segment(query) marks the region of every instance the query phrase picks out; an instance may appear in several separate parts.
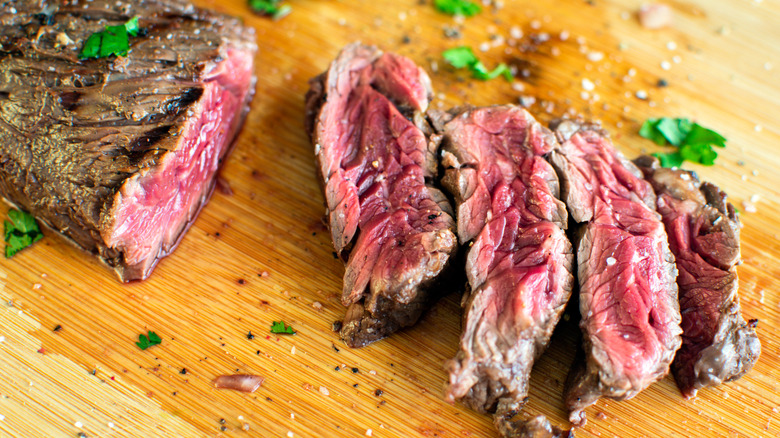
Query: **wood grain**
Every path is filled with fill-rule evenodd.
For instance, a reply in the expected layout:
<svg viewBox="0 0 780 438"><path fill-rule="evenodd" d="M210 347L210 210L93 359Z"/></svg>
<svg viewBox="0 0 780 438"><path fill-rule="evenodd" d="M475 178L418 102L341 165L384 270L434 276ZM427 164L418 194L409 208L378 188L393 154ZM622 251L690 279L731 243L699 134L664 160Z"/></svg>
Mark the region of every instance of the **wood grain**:
<svg viewBox="0 0 780 438"><path fill-rule="evenodd" d="M461 313L454 294L442 300L417 326L364 349L349 350L330 329L344 311L336 296L341 290L342 264L333 258L328 234L322 225L323 203L314 174L313 155L302 127L303 99L308 79L322 71L342 46L357 39L409 56L430 71L437 94L434 106L517 102L521 95L537 98L532 111L545 121L570 110L602 121L626 156L660 149L635 133L645 117L690 116L730 139L714 167L689 166L726 190L742 213L742 265L739 270L744 317L758 319L763 352L753 371L739 381L704 391L694 401L683 401L670 376L626 403L604 400L587 410L590 422L576 433L582 437L767 437L780 435L780 311L780 246L778 228L780 189L777 110L780 103L780 3L772 1L671 1L676 21L670 28L656 31L641 29L634 14L641 2L626 0L503 2L504 7L461 22L435 12L429 2L414 0L288 0L293 14L277 22L249 14L242 0L202 1L198 4L241 16L257 29L260 48L257 58L258 94L236 148L221 172L232 188L232 197L217 192L174 254L162 261L148 282L120 285L108 269L51 233L33 247L0 264L0 436L71 437L82 431L91 437L171 436L358 437L425 437L495 436L490 418L444 402L441 396L446 377L441 366L457 349ZM557 425L566 425L560 392L580 335L573 320L562 322L547 353L538 361L532 376L528 413L544 413ZM505 43L477 53L489 68L503 61L528 69L528 76L512 85L500 79L482 83L446 67L439 54L445 48L494 42L501 35ZM212 388L217 375L252 372L266 377L263 387L251 395ZM547 33L550 40L527 52L506 45L513 25L522 30L524 43L534 34ZM142 352L133 343L147 329L162 335L163 344ZM289 322L299 333L293 337L268 336L272 320ZM460 29L461 39L445 39L444 26ZM595 89L583 96L583 78L595 83ZM754 198L755 214L742 204ZM663 89L656 85L661 77L670 83ZM650 97L637 99L640 89Z"/></svg>

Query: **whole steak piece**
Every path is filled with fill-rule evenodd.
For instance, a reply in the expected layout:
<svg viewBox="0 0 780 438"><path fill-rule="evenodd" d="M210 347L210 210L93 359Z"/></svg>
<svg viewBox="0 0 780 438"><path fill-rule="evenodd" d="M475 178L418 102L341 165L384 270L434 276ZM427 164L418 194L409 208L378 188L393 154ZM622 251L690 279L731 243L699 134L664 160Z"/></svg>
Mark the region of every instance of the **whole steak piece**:
<svg viewBox="0 0 780 438"><path fill-rule="evenodd" d="M515 412L526 400L529 378L534 361L547 347L552 333L571 295L573 286L573 248L565 233L568 216L565 206L559 199L559 182L553 167L543 158L558 145L551 132L542 126L525 110L511 105L460 110L447 123L445 114L433 114L434 124L442 134L444 175L442 183L456 201L459 241L465 246L470 246L465 265L469 289L463 301L464 312L460 347L455 358L447 364L450 376L446 395L451 400L460 399L463 403L480 412L496 412L497 419Z"/></svg>
<svg viewBox="0 0 780 438"><path fill-rule="evenodd" d="M344 48L326 72L311 81L311 89L307 95L306 126L314 146L319 175L324 189L329 226L336 251L346 263L342 303L348 307L341 331L342 337L350 347L361 347L415 323L440 290L437 286L457 249L451 208L444 195L430 184L436 173L435 144L429 143L425 131L430 130L424 117L431 91L429 76L409 59L356 43Z"/></svg>
<svg viewBox="0 0 780 438"><path fill-rule="evenodd" d="M760 355L760 342L754 330L755 323L746 323L740 312L736 265L740 262L739 220L734 208L727 200L726 195L716 186L707 182L701 183L694 172L660 167L658 159L643 155L634 161L644 173L656 191L658 211L662 216L679 272L677 280L682 318L683 341L672 365L672 372L683 395L689 398L695 396L699 389L737 379L749 371Z"/></svg>
<svg viewBox="0 0 780 438"><path fill-rule="evenodd" d="M655 196L652 188L635 165L624 158L613 146L605 133L595 126L564 120L554 124L554 130L561 144L560 149L552 152L550 158L561 179L563 196L574 220L583 224L578 232L577 254L581 327L583 334L583 349L568 378L565 400L573 424L580 425L586 422L583 410L604 396L620 400L630 398L668 373L670 364L681 342L680 316L675 264L660 217L655 210Z"/></svg>
<svg viewBox="0 0 780 438"><path fill-rule="evenodd" d="M235 19L195 8L187 2L170 0L95 0L91 2L20 0L0 5L0 194L9 202L32 213L39 220L105 261L125 281L146 279L158 261L172 251L212 193L216 173L241 124L254 91L253 60L256 49L253 31ZM141 35L131 38L128 56L81 60L78 55L88 37L110 25L119 25L138 16Z"/></svg>

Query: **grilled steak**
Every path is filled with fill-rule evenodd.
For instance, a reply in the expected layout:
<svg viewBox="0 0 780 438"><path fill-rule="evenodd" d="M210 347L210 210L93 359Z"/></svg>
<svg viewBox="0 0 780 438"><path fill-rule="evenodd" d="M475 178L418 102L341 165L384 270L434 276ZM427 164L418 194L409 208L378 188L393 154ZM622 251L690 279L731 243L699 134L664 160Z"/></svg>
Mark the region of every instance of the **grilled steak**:
<svg viewBox="0 0 780 438"><path fill-rule="evenodd" d="M95 0L90 2L19 0L0 5L0 164L0 195L85 249L97 254L115 270L123 281L146 279L159 259L170 253L211 195L216 172L243 120L253 89L254 32L236 19L200 10L181 0ZM87 37L109 25L120 25L136 15L144 34L130 39L130 52L125 57L79 60L78 55Z"/></svg>
<svg viewBox="0 0 780 438"><path fill-rule="evenodd" d="M431 90L428 75L409 59L358 44L345 47L324 74L312 80L307 99L306 125L312 138L327 206L328 221L335 249L346 262L342 301L348 307L341 331L342 338L352 347L359 347L382 338L403 327L414 324L431 300L437 296L437 283L457 250L451 207L442 193L428 184L436 173L435 145L428 142L424 130L429 129L423 117Z"/></svg>
<svg viewBox="0 0 780 438"><path fill-rule="evenodd" d="M567 225L567 212L559 197L559 183L554 170L543 157L557 144L550 131L543 127L525 110L510 105L463 110L447 122L443 114L431 114L443 137L443 165L446 169L441 182L456 200L459 241L470 248L465 262L470 292L464 298L463 331L457 356L447 364L450 375L447 396L450 400L461 399L463 403L479 411L497 412L499 417L522 406L526 398L529 376L535 359L543 352L571 294L573 285L572 269L573 259L572 247L564 232Z"/></svg>
<svg viewBox="0 0 780 438"><path fill-rule="evenodd" d="M582 125L565 119L553 127L562 147L551 153L550 158L561 179L563 196L574 220L584 225L578 230L577 249L580 312L582 317L580 325L584 335L583 350L568 378L565 400L573 424L580 425L586 422L583 410L603 396L620 400L630 398L668 373L669 365L681 343L680 314L675 280L677 273L660 217L655 210L655 196L650 185L635 166L616 151L604 132L592 125Z"/></svg>
<svg viewBox="0 0 780 438"><path fill-rule="evenodd" d="M752 324L745 322L740 313L736 266L740 259L739 236L739 220L733 207L726 199L726 194L713 184L700 182L695 173L683 170L662 168L655 157L644 156L634 160L658 193L657 208L663 219L679 273L677 280L682 318L683 341L672 365L672 371L683 396L694 397L698 389L737 379L750 370L760 354L760 344Z"/></svg>

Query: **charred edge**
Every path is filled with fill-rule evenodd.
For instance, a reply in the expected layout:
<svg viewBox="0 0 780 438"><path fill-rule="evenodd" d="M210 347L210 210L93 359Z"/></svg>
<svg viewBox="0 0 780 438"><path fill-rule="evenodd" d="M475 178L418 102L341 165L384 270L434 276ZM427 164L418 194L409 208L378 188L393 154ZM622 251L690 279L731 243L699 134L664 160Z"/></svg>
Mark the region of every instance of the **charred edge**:
<svg viewBox="0 0 780 438"><path fill-rule="evenodd" d="M188 108L194 103L200 99L203 94L204 90L202 87L193 87L184 92L180 97L170 104L168 105L167 112L172 115L180 113L184 109Z"/></svg>

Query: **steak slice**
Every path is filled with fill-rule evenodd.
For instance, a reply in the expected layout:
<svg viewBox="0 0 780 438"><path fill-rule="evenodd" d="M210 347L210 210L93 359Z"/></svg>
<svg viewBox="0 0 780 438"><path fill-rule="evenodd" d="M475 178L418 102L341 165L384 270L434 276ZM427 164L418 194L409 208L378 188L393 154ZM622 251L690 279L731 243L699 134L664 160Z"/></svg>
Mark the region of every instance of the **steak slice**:
<svg viewBox="0 0 780 438"><path fill-rule="evenodd" d="M256 49L254 31L233 18L195 8L187 2L168 0L95 1L87 2L20 0L0 6L0 174L0 194L9 202L32 213L36 218L112 266L122 281L146 279L160 258L170 254L212 193L215 175L241 124L254 91L253 60ZM109 25L119 25L137 15L143 35L131 38L128 56L81 60L77 57L87 37Z"/></svg>
<svg viewBox="0 0 780 438"><path fill-rule="evenodd" d="M437 284L458 249L451 209L443 193L429 185L436 172L435 144L429 143L423 130L429 130L423 116L431 90L428 75L409 59L356 43L345 47L325 73L312 80L307 102L306 124L314 146L318 170L325 194L329 227L336 252L346 261L342 301L348 307L340 335L350 347L360 347L385 337L400 328L414 324L438 292Z"/></svg>
<svg viewBox="0 0 780 438"><path fill-rule="evenodd" d="M682 345L672 364L672 371L678 386L685 397L693 397L699 389L738 379L750 370L760 355L760 342L754 330L754 323L746 323L740 313L736 265L740 259L739 234L739 220L734 208L726 199L726 194L716 186L707 182L701 183L694 172L660 167L658 159L643 155L635 160L658 195L657 208L662 217L679 273L677 280L682 318Z"/></svg>
<svg viewBox="0 0 780 438"><path fill-rule="evenodd" d="M615 149L605 133L595 126L564 120L553 125L561 146L549 155L561 179L564 198L574 220L582 224L578 231L577 254L581 327L584 336L583 349L568 378L565 400L572 424L583 425L586 420L583 410L604 396L620 400L630 398L668 373L669 366L681 342L680 315L675 281L677 273L660 217L655 210L655 196L649 183L642 178L642 173Z"/></svg>
<svg viewBox="0 0 780 438"><path fill-rule="evenodd" d="M443 136L443 164L445 171L442 183L455 199L460 243L470 246L465 267L470 291L462 300L465 310L460 346L455 358L446 365L450 375L446 396L451 401L458 399L473 409L502 416L522 406L526 398L530 373L535 359L543 352L572 292L573 251L565 232L568 216L564 205L559 199L559 183L554 170L544 158L556 145L553 135L524 110L511 105L461 110L448 121L444 114L432 114L435 124Z"/></svg>

